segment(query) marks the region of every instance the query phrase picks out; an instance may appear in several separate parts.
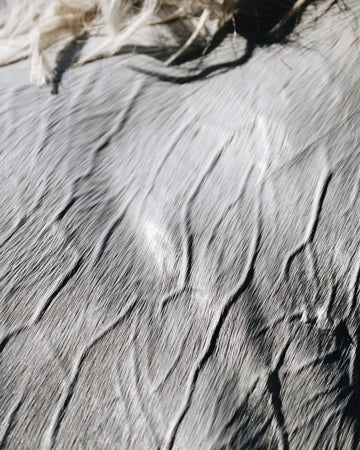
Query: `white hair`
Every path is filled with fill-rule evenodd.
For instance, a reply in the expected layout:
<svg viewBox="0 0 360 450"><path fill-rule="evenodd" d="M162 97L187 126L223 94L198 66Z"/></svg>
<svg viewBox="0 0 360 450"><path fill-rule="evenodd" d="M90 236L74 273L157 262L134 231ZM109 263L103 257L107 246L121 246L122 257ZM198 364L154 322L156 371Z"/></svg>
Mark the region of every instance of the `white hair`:
<svg viewBox="0 0 360 450"><path fill-rule="evenodd" d="M265 4L268 9L283 8L286 12L285 17L289 17L306 6L311 0L234 0L6 0L7 6L3 15L0 19L0 66L31 56L31 75L40 85L52 79L52 71L44 54L45 50L57 42L63 43L87 31L96 32L105 32L106 36L103 43L91 53L83 57L77 64L81 64L103 56L109 56L118 51L137 30L147 25L164 24L175 20L189 19L193 21L193 28L184 45L168 59L168 63L175 61L182 52L191 45L200 34L210 34L208 25L210 21L214 26L210 29L217 31L236 14L255 16Z"/></svg>

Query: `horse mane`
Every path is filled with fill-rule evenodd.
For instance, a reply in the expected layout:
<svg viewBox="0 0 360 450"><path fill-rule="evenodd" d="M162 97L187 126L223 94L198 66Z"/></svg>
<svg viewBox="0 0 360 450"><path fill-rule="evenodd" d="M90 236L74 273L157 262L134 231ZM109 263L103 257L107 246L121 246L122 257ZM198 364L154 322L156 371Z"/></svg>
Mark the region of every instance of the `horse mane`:
<svg viewBox="0 0 360 450"><path fill-rule="evenodd" d="M53 72L44 51L56 44L64 46L68 41L87 33L104 35L103 41L99 46L79 60L76 64L80 65L99 58L114 55L142 27L158 25L164 27L178 21L187 22L188 33L183 44L167 60L168 65L174 62L200 37L209 40L228 23L233 23L240 18L243 28L251 32L277 33L283 27L291 21L297 20L308 5L315 2L311 0L131 0L6 0L7 4L2 8L3 13L0 19L0 66L12 63L21 59L31 57L31 78L41 85L52 80ZM324 1L323 2L329 8L336 0Z"/></svg>

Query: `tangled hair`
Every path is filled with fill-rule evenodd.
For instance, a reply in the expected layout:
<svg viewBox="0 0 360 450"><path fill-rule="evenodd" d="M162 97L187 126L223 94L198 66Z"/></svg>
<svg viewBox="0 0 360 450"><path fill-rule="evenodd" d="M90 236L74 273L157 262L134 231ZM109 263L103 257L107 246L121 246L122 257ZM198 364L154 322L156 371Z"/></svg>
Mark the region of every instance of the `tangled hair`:
<svg viewBox="0 0 360 450"><path fill-rule="evenodd" d="M0 20L0 66L5 65L30 56L32 61L31 76L39 84L43 84L52 79L52 71L44 54L45 50L57 43L65 44L68 40L80 36L85 32L105 34L104 42L97 48L79 61L77 65L102 57L112 55L118 51L136 31L145 26L156 25L165 25L178 20L186 21L191 24L189 34L184 44L168 59L167 63L173 63L200 35L209 39L228 23L240 18L244 28L248 31L272 33L276 33L286 24L297 19L305 9L313 0L137 0L6 0L7 5ZM337 0L322 0L327 9Z"/></svg>

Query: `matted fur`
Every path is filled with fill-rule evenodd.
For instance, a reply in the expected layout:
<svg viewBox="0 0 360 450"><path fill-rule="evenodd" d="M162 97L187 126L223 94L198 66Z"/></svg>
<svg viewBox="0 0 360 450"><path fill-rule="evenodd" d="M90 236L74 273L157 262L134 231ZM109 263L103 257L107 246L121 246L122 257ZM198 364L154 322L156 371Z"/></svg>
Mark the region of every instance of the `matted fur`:
<svg viewBox="0 0 360 450"><path fill-rule="evenodd" d="M303 10L312 0L289 0L7 0L6 14L0 19L0 66L31 56L32 62L31 76L41 85L52 79L52 71L44 54L45 50L57 42L65 42L88 31L105 34L104 42L90 54L84 56L77 64L81 64L103 56L110 56L117 52L136 31L145 26L168 23L175 20L190 20L193 26L185 44L169 58L168 63L175 61L195 40L201 33L211 39L211 34L217 31L237 15L250 19L259 18L261 11L280 11L279 19L274 27L280 27L284 22ZM329 0L322 2L328 7L337 0ZM212 28L207 27L211 22Z"/></svg>

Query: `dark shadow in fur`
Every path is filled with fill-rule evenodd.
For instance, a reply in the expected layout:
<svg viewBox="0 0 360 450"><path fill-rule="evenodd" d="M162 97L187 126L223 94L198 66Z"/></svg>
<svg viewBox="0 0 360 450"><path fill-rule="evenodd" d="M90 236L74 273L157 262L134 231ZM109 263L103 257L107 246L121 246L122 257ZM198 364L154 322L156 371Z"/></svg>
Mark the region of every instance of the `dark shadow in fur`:
<svg viewBox="0 0 360 450"><path fill-rule="evenodd" d="M212 65L203 69L198 72L183 76L167 75L169 74L160 73L135 67L131 67L136 71L156 78L161 81L168 82L180 85L201 80L228 70L242 65L249 61L256 47L253 42L249 41L248 40L246 49L244 53L241 57L234 60L222 63Z"/></svg>
<svg viewBox="0 0 360 450"><path fill-rule="evenodd" d="M64 74L74 63L78 61L82 49L85 44L88 37L88 33L85 33L77 37L68 43L59 53L56 60L56 65L53 71L52 90L52 94L58 94L60 84L62 80Z"/></svg>

